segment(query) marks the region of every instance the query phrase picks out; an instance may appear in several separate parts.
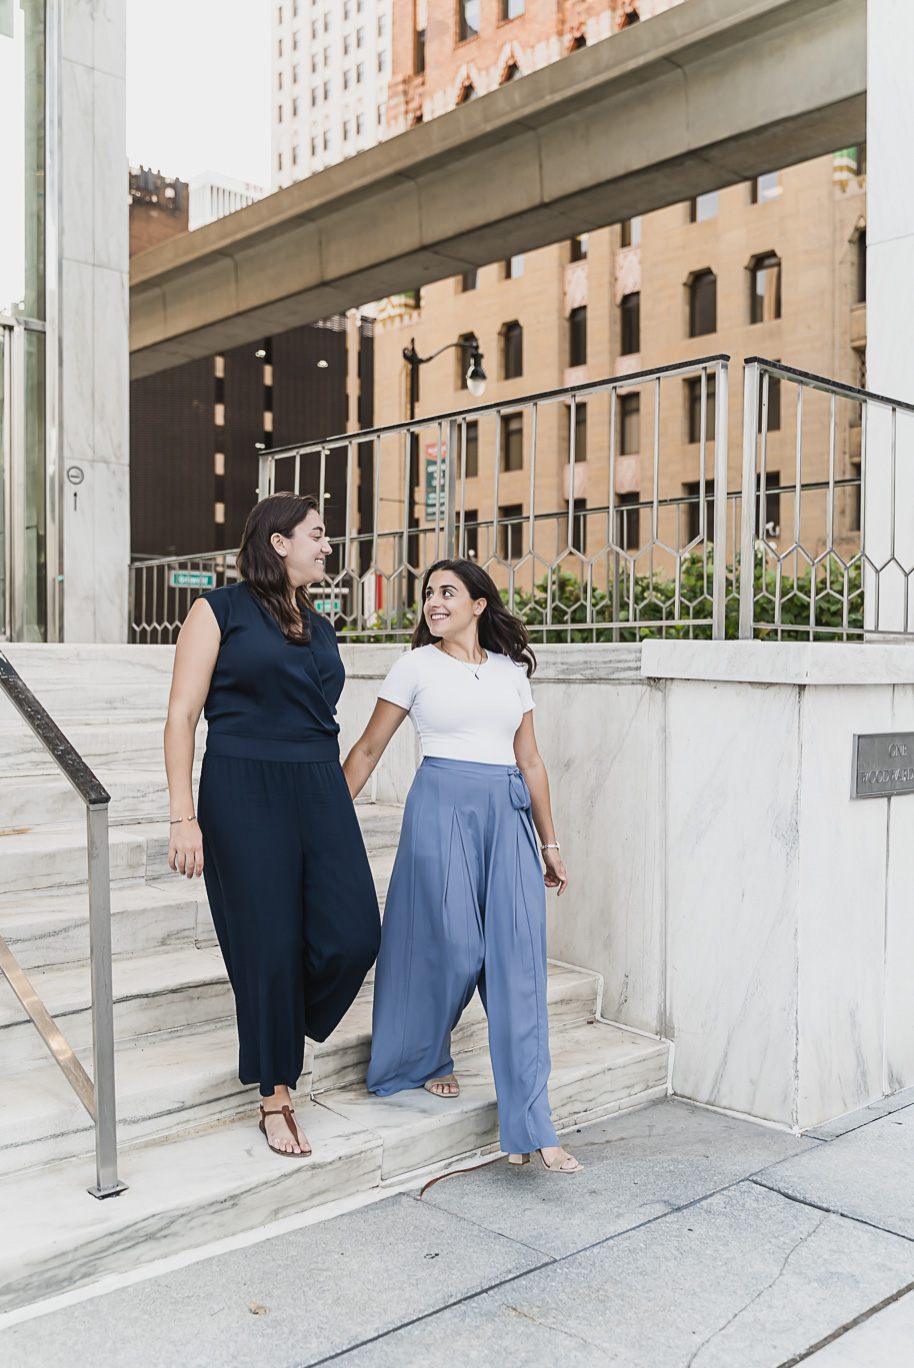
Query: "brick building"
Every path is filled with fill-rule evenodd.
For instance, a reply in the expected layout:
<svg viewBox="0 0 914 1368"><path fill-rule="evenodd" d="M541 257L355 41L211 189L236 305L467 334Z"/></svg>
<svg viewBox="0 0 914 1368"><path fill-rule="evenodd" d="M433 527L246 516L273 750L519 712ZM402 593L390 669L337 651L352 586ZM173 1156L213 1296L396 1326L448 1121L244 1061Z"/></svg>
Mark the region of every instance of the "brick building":
<svg viewBox="0 0 914 1368"><path fill-rule="evenodd" d="M407 416L407 369L401 352L413 337L421 356L461 336L478 338L489 380L484 404L724 352L731 356L729 489L739 486L742 403L740 362L754 354L858 385L865 374L865 168L862 150L850 149L589 233L383 302L378 314L376 342L376 422L391 423ZM573 61L576 47L614 38L619 30L668 7L668 0L589 0L579 5L553 0L460 0L457 10L444 0L393 0L393 71L387 106L391 131L400 131L554 60ZM633 550L645 543L651 499L698 499L700 395L697 383L680 377L662 387L659 489L654 489L653 387L633 387L620 397L617 415L616 502L635 506L628 515L587 514L607 504L610 428L608 396L594 397L577 416L575 501L578 547L592 556L606 543L610 516L617 516L615 538ZM569 512L568 415L554 405L540 414L535 492L537 511ZM497 499L501 517L528 513L530 492L530 415L507 440L503 433ZM472 406L455 350L422 368L419 416ZM467 513L491 519L495 505L494 422L485 419L473 434L473 459L464 494ZM770 487L792 484L796 415L772 384L767 468ZM803 415L804 479L826 478L829 458L829 412L825 396L814 396ZM835 469L838 479L859 471L859 409L841 400L836 409ZM766 514L768 537L780 547L793 543L792 499L772 494ZM698 503L668 513L662 536L680 548L695 535ZM835 505L835 533L852 543L860 511L857 492L840 490ZM804 541L814 546L826 527L824 499L805 501ZM709 414L707 475L713 470L713 408ZM516 540L511 558L525 547Z"/></svg>

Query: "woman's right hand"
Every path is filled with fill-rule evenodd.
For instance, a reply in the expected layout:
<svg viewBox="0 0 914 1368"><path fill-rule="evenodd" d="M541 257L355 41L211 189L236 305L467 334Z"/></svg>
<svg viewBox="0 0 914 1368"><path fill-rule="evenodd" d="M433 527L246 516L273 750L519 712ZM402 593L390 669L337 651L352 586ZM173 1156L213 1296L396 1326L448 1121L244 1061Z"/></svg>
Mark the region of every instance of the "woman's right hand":
<svg viewBox="0 0 914 1368"><path fill-rule="evenodd" d="M168 864L176 872L190 878L202 875L203 863L202 832L196 819L185 819L170 827Z"/></svg>

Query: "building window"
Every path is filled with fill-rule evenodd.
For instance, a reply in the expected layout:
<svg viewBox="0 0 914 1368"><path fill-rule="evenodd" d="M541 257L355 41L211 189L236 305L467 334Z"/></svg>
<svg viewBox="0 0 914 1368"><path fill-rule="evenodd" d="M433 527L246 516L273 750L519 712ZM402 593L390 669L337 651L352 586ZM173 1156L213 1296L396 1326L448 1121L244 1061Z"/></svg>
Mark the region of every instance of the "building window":
<svg viewBox="0 0 914 1368"><path fill-rule="evenodd" d="M426 29L421 29L416 31L415 40L415 53L414 70L415 74L422 74L425 70L425 47Z"/></svg>
<svg viewBox="0 0 914 1368"><path fill-rule="evenodd" d="M457 389L468 389L466 376L469 365L469 361L471 350L478 347L478 338L472 331L459 335L458 341L463 344L455 349L457 365Z"/></svg>
<svg viewBox="0 0 914 1368"><path fill-rule="evenodd" d="M351 0L344 0L343 11L343 17L346 22L350 21L352 14Z"/></svg>
<svg viewBox="0 0 914 1368"><path fill-rule="evenodd" d="M325 81L323 87L323 98L326 103L331 99L331 85L330 81Z"/></svg>
<svg viewBox="0 0 914 1368"><path fill-rule="evenodd" d="M386 102L380 102L377 107L377 121L379 127L384 127L386 116Z"/></svg>
<svg viewBox="0 0 914 1368"><path fill-rule="evenodd" d="M323 49L323 65L325 68L329 66L331 61L331 48L328 46Z"/></svg>
<svg viewBox="0 0 914 1368"><path fill-rule="evenodd" d="M479 514L477 509L466 509L464 516L464 545L462 553L467 559L476 559L478 555L478 526Z"/></svg>
<svg viewBox="0 0 914 1368"><path fill-rule="evenodd" d="M281 37L278 41L278 57L282 59L283 53L283 41Z"/></svg>
<svg viewBox="0 0 914 1368"><path fill-rule="evenodd" d="M280 70L277 77L277 89L281 91L283 88L283 74Z"/></svg>
<svg viewBox="0 0 914 1368"><path fill-rule="evenodd" d="M640 352L640 292L634 292L623 296L620 306L621 326L621 354L628 355Z"/></svg>
<svg viewBox="0 0 914 1368"><path fill-rule="evenodd" d="M712 191L693 198L690 202L690 222L700 222L717 217L718 211L718 191Z"/></svg>
<svg viewBox="0 0 914 1368"><path fill-rule="evenodd" d="M277 156L277 167L278 171L282 172L282 154L280 151Z"/></svg>
<svg viewBox="0 0 914 1368"><path fill-rule="evenodd" d="M504 266L506 279L515 279L524 276L524 254L519 254L506 259Z"/></svg>
<svg viewBox="0 0 914 1368"><path fill-rule="evenodd" d="M351 33L345 33L343 40L343 49L344 55L349 55L352 48L352 37Z"/></svg>
<svg viewBox="0 0 914 1368"><path fill-rule="evenodd" d="M312 22L311 27L312 39L317 41L319 34L319 21L315 18Z"/></svg>
<svg viewBox="0 0 914 1368"><path fill-rule="evenodd" d="M463 42L478 36L480 19L480 0L458 0L458 41Z"/></svg>
<svg viewBox="0 0 914 1368"><path fill-rule="evenodd" d="M775 254L766 254L757 258L751 268L750 322L757 323L772 321L781 317L781 262Z"/></svg>
<svg viewBox="0 0 914 1368"><path fill-rule="evenodd" d="M705 270L695 274L689 286L689 336L694 337L715 333L717 327L716 310L716 292L717 278L713 271Z"/></svg>
<svg viewBox="0 0 914 1368"><path fill-rule="evenodd" d="M330 134L329 130L325 130L323 134L323 150L326 152L330 150Z"/></svg>
<svg viewBox="0 0 914 1368"><path fill-rule="evenodd" d="M780 477L779 472L766 470L765 495L764 524L762 535L767 539L779 537L781 520ZM761 477L760 473L756 476L757 496L761 494ZM762 516L761 501L759 496L759 521L761 525Z"/></svg>
<svg viewBox="0 0 914 1368"><path fill-rule="evenodd" d="M619 397L618 421L619 425L619 450L622 455L638 454L640 450L640 394L625 394Z"/></svg>
<svg viewBox="0 0 914 1368"><path fill-rule="evenodd" d="M688 381L688 443L698 443L701 439L701 394L702 382L700 377ZM713 441L715 437L715 414L716 380L714 376L708 374L706 393L706 420L705 435L707 441Z"/></svg>
<svg viewBox="0 0 914 1368"><path fill-rule="evenodd" d="M343 121L343 141L350 141L352 132L352 123L351 118Z"/></svg>
<svg viewBox="0 0 914 1368"><path fill-rule="evenodd" d="M378 27L377 29L379 37L385 37L387 30L387 19L385 15L380 15L378 19Z"/></svg>
<svg viewBox="0 0 914 1368"><path fill-rule="evenodd" d="M460 278L461 282L461 292L469 292L477 289L478 281L478 270L474 268L463 273Z"/></svg>
<svg viewBox="0 0 914 1368"><path fill-rule="evenodd" d="M324 33L330 32L331 24L331 17L329 12L325 12L323 19L323 29Z"/></svg>
<svg viewBox="0 0 914 1368"><path fill-rule="evenodd" d="M504 379L508 380L521 377L523 373L523 333L522 326L516 320L504 325L502 330L503 346Z"/></svg>
<svg viewBox="0 0 914 1368"><path fill-rule="evenodd" d="M319 68L319 63L318 54L316 51L311 54L311 70L313 74L316 74Z"/></svg>
<svg viewBox="0 0 914 1368"><path fill-rule="evenodd" d="M293 118L298 118L300 114L300 97L294 97L292 103L292 108Z"/></svg>
<svg viewBox="0 0 914 1368"><path fill-rule="evenodd" d="M300 64L295 64L292 68L292 76L293 84L298 84L300 77Z"/></svg>
<svg viewBox="0 0 914 1368"><path fill-rule="evenodd" d="M364 27L360 27L357 31L356 39L357 47L360 48L364 46L365 35L365 31Z"/></svg>
<svg viewBox="0 0 914 1368"><path fill-rule="evenodd" d="M640 509L629 505L637 505L640 501L640 495L636 490L616 495L615 544L625 553L640 548Z"/></svg>
<svg viewBox="0 0 914 1368"><path fill-rule="evenodd" d="M364 81L364 71L365 73L364 63L358 63L356 69L356 83L359 84Z"/></svg>
<svg viewBox="0 0 914 1368"><path fill-rule="evenodd" d="M277 111L277 122L282 124L283 120L283 106L280 104Z"/></svg>
<svg viewBox="0 0 914 1368"><path fill-rule="evenodd" d="M499 507L499 526L498 551L501 558L509 562L519 560L523 554L523 541L524 525L522 504L514 504Z"/></svg>
<svg viewBox="0 0 914 1368"><path fill-rule="evenodd" d="M867 285L866 264L866 243L867 239L866 230L862 229L859 233L856 240L856 249L855 294L857 303L865 303L867 296L866 289Z"/></svg>
<svg viewBox="0 0 914 1368"><path fill-rule="evenodd" d="M751 197L752 203L766 203L778 197L781 192L779 177L779 172L775 171L756 178L751 183Z"/></svg>
<svg viewBox="0 0 914 1368"><path fill-rule="evenodd" d="M383 74L386 70L387 61L386 56L386 51L383 50L378 52L378 72Z"/></svg>
<svg viewBox="0 0 914 1368"><path fill-rule="evenodd" d="M621 227L621 243L622 247L629 247L641 245L641 225L642 221L640 215L631 219L623 221Z"/></svg>
<svg viewBox="0 0 914 1368"><path fill-rule="evenodd" d="M300 46L300 30L293 31L293 50L298 50Z"/></svg>
<svg viewBox="0 0 914 1368"><path fill-rule="evenodd" d="M587 310L585 305L572 310L569 316L569 366L574 367L585 365L587 361Z"/></svg>
<svg viewBox="0 0 914 1368"><path fill-rule="evenodd" d="M702 487L701 480L684 484L684 493L690 501L686 504L687 518L687 542L691 543L701 537ZM704 484L704 508L705 516L704 539L708 544L714 540L714 479L705 479Z"/></svg>
<svg viewBox="0 0 914 1368"><path fill-rule="evenodd" d="M293 17L299 17L300 11L300 0L294 0L293 7Z"/></svg>
<svg viewBox="0 0 914 1368"><path fill-rule="evenodd" d="M525 0L501 0L500 9L500 16L502 21L512 20L524 14L525 10Z"/></svg>
<svg viewBox="0 0 914 1368"><path fill-rule="evenodd" d="M292 161L293 165L298 165L300 162L300 146L296 144L292 149Z"/></svg>
<svg viewBox="0 0 914 1368"><path fill-rule="evenodd" d="M573 512L569 505L568 512L569 517L568 536L569 547L574 550L586 555L586 543L587 503L585 498L574 499Z"/></svg>
<svg viewBox="0 0 914 1368"><path fill-rule="evenodd" d="M316 136L311 138L311 157L316 158L318 154L318 140Z"/></svg>
<svg viewBox="0 0 914 1368"><path fill-rule="evenodd" d="M585 233L572 238L570 241L570 257L571 261L583 260L587 258L588 244L588 235Z"/></svg>
<svg viewBox="0 0 914 1368"><path fill-rule="evenodd" d="M346 68L344 71L343 84L345 89L349 89L352 84L352 72L351 68Z"/></svg>
<svg viewBox="0 0 914 1368"><path fill-rule="evenodd" d="M574 451L576 464L586 461L587 457L587 403L577 403L575 407L574 430Z"/></svg>
<svg viewBox="0 0 914 1368"><path fill-rule="evenodd" d="M311 104L312 108L317 107L319 100L319 87L313 87L311 91Z"/></svg>
<svg viewBox="0 0 914 1368"><path fill-rule="evenodd" d="M474 420L466 422L466 437L464 470L466 478L477 478L479 473L478 460L478 422Z"/></svg>
<svg viewBox="0 0 914 1368"><path fill-rule="evenodd" d="M472 82L467 79L464 83L458 95L457 104L460 105L467 103L473 100L477 97L477 92Z"/></svg>
<svg viewBox="0 0 914 1368"><path fill-rule="evenodd" d="M767 432L779 431L781 426L781 399L780 378L768 375L768 397ZM763 425L762 399L764 392L764 380L760 378L758 425L758 432L762 433Z"/></svg>
<svg viewBox="0 0 914 1368"><path fill-rule="evenodd" d="M282 26L283 18L283 10L282 6L278 6L278 24Z"/></svg>
<svg viewBox="0 0 914 1368"><path fill-rule="evenodd" d="M503 416L501 421L502 431L502 470L506 472L521 471L523 467L523 415L519 413Z"/></svg>
<svg viewBox="0 0 914 1368"><path fill-rule="evenodd" d="M362 136L365 131L365 117L363 113L359 113L356 117L356 132L358 136Z"/></svg>

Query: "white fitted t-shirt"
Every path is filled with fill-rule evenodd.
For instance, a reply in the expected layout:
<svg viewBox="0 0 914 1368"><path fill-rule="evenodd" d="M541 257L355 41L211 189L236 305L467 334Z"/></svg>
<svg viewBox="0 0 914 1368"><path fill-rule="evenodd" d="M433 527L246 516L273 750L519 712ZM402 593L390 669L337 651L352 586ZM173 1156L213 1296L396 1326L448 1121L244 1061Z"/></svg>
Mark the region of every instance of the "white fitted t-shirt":
<svg viewBox="0 0 914 1368"><path fill-rule="evenodd" d="M462 761L515 766L514 738L525 713L535 707L525 667L498 653L488 650L485 664L472 668L430 644L402 654L389 672L379 692L379 698L407 710L420 739L423 755Z"/></svg>

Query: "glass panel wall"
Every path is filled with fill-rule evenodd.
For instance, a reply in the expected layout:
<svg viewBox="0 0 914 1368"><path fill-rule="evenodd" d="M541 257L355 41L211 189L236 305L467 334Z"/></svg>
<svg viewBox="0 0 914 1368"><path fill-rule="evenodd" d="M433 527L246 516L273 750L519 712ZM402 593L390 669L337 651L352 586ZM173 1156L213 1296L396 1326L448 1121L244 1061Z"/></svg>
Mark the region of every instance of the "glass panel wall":
<svg viewBox="0 0 914 1368"><path fill-rule="evenodd" d="M0 179L4 200L0 221L0 309L22 333L21 364L10 369L16 383L4 396L4 424L16 433L16 440L8 444L10 468L5 472L5 496L0 507L0 536L11 545L7 563L13 568L12 582L4 584L5 594L16 599L17 634L28 640L44 640L47 630L46 372L45 178L46 174L46 0L0 0ZM22 409L16 422L11 422L11 409ZM0 627L6 623L6 605ZM19 509L14 520L10 509Z"/></svg>

